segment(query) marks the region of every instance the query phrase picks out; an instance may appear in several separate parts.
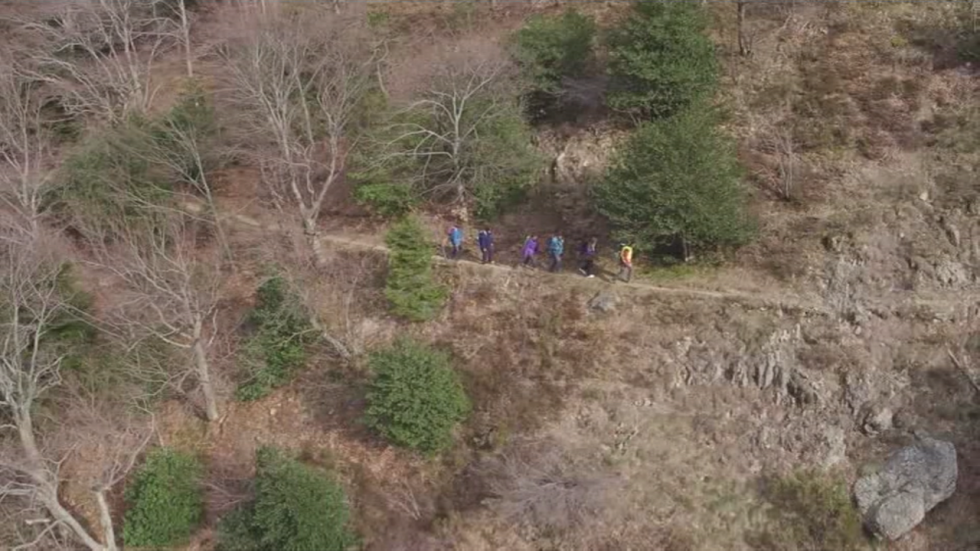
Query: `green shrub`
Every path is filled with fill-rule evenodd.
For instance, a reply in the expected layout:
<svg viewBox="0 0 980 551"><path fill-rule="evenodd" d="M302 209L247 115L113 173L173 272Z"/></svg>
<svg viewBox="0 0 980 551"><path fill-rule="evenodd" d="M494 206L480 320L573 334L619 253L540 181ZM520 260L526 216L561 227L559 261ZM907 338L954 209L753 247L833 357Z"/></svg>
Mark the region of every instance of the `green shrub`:
<svg viewBox="0 0 980 551"><path fill-rule="evenodd" d="M649 250L659 245L678 243L686 250L710 247L742 245L752 237L753 226L745 210L746 197L740 182L741 171L732 142L715 129L714 116L707 112L689 111L668 119L646 123L638 128L615 158L602 182L593 189L598 210L611 221L616 239L634 244L640 250Z"/></svg>
<svg viewBox="0 0 980 551"><path fill-rule="evenodd" d="M218 551L346 551L356 540L349 527L349 509L343 489L329 476L311 467L302 464L274 448L260 448L256 455L256 472L253 501L223 518L218 529Z"/></svg>
<svg viewBox="0 0 980 551"><path fill-rule="evenodd" d="M411 187L407 185L391 184L362 184L354 189L354 199L373 213L385 217L395 217L407 214L417 203L417 198Z"/></svg>
<svg viewBox="0 0 980 551"><path fill-rule="evenodd" d="M522 113L524 106L513 98L521 93L505 85L502 78L478 90L475 83L483 76L460 71L436 79L431 93L412 109L395 114L383 134L374 138L382 144L385 181L403 181L411 184L417 192L437 200L476 201L476 208L484 212L499 212L516 190L526 190L537 182L544 159L533 146L533 134ZM486 190L495 187L505 188L505 192L487 194Z"/></svg>
<svg viewBox="0 0 980 551"><path fill-rule="evenodd" d="M433 280L432 270L433 244L426 239L425 232L418 220L410 216L392 226L386 235L386 243L390 251L389 265L386 281L385 295L394 314L413 321L422 321L433 318L442 307L448 297L447 290Z"/></svg>
<svg viewBox="0 0 980 551"><path fill-rule="evenodd" d="M666 1L656 0L638 0L634 5L631 16L610 32L608 37L610 86L606 101L610 107L642 118L670 116L712 94L718 83L719 66L711 40L706 34L707 20L705 11L691 0Z"/></svg>
<svg viewBox="0 0 980 551"><path fill-rule="evenodd" d="M213 107L209 97L199 84L192 82L181 93L171 110L150 124L148 131L148 145L147 152L154 162L161 164L161 169L168 171L168 177L173 180L183 181L200 186L202 173L217 167L218 161L211 139L217 134L217 125L215 120Z"/></svg>
<svg viewBox="0 0 980 551"><path fill-rule="evenodd" d="M247 320L253 331L244 345L240 360L248 377L236 388L236 397L244 402L262 398L275 389L289 382L295 371L305 365L308 355L307 348L316 341L316 335L309 319L297 296L290 290L285 280L277 276L267 280L257 290L257 305L249 314Z"/></svg>
<svg viewBox="0 0 980 551"><path fill-rule="evenodd" d="M767 551L858 551L868 548L859 514L851 500L848 486L844 480L814 471L805 471L769 481L764 488L763 496L770 505L767 514L770 526L749 536L754 548Z"/></svg>
<svg viewBox="0 0 980 551"><path fill-rule="evenodd" d="M532 132L516 108L505 115L485 123L480 130L481 140L473 144L473 160L474 170L478 175L473 181L470 187L474 202L474 214L479 218L488 219L499 215L507 208L520 202L538 181L542 158L532 146Z"/></svg>
<svg viewBox="0 0 980 551"><path fill-rule="evenodd" d="M458 377L451 367L448 354L411 341L403 340L389 348L372 353L369 361L373 377L367 397L368 403L366 419L368 425L396 444L428 453L436 452L451 445L453 427L465 418L470 409L470 404Z"/></svg>
<svg viewBox="0 0 980 551"><path fill-rule="evenodd" d="M138 229L148 231L162 216L148 206L165 204L172 195L172 185L161 171L140 154L145 148L141 140L145 139L145 121L133 119L121 127L107 130L104 134L90 138L76 151L68 156L61 168L60 184L47 199L63 217L90 236L110 237L119 232Z"/></svg>
<svg viewBox="0 0 980 551"><path fill-rule="evenodd" d="M591 55L596 32L596 25L592 18L570 9L559 16L534 15L525 24L514 36L514 55L520 65L538 91L550 94L560 93L563 78L581 75Z"/></svg>
<svg viewBox="0 0 980 551"><path fill-rule="evenodd" d="M151 452L126 489L127 508L124 520L123 538L127 547L151 547L180 545L186 542L203 518L203 502L200 484L201 466L195 458L168 448L160 448Z"/></svg>

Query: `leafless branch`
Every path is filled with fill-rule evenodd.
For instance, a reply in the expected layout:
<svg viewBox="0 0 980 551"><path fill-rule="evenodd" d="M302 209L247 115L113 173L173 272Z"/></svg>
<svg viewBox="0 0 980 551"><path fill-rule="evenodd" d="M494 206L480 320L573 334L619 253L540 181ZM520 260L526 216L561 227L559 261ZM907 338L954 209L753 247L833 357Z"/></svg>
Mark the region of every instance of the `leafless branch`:
<svg viewBox="0 0 980 551"><path fill-rule="evenodd" d="M188 365L177 368L177 374L181 379L191 372L203 393L205 416L212 421L219 418L208 344L212 341L207 332L218 302L220 282L220 264L196 251L194 226L184 217L173 215L153 232L147 234L133 231L126 234L115 244L97 246L98 265L123 283L125 290L111 314L112 322L132 342L155 339L169 346L176 358L182 358Z"/></svg>
<svg viewBox="0 0 980 551"><path fill-rule="evenodd" d="M53 24L48 21L25 21L27 29L47 37L50 48L35 51L35 58L41 70L35 75L56 87L64 98L64 105L72 114L91 117L113 124L133 112L145 112L156 93L150 82L150 67L170 45L178 29L169 16L165 0L83 0L69 4Z"/></svg>
<svg viewBox="0 0 980 551"><path fill-rule="evenodd" d="M312 16L309 21L281 18L259 25L247 42L229 48L227 58L230 75L228 86L230 100L245 113L257 136L262 136L273 145L273 154L264 155L261 164L269 186L276 197L287 197L298 213L307 233L313 234L327 194L343 173L346 157L351 145L348 135L356 108L364 94L374 83L378 54L370 44L351 35L351 22L336 16L329 18Z"/></svg>

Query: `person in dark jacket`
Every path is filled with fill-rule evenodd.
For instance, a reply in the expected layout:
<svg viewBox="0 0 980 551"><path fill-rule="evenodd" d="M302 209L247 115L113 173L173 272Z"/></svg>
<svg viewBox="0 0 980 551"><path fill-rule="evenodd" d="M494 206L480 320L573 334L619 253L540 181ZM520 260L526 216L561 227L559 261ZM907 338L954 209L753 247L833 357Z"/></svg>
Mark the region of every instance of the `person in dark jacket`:
<svg viewBox="0 0 980 551"><path fill-rule="evenodd" d="M589 278L594 278L594 265L597 248L597 239L593 237L584 242L583 243L580 253L582 261L582 265L580 272L585 276Z"/></svg>
<svg viewBox="0 0 980 551"><path fill-rule="evenodd" d="M493 263L494 239L492 231L489 227L486 227L478 233L478 243L481 253L483 263Z"/></svg>

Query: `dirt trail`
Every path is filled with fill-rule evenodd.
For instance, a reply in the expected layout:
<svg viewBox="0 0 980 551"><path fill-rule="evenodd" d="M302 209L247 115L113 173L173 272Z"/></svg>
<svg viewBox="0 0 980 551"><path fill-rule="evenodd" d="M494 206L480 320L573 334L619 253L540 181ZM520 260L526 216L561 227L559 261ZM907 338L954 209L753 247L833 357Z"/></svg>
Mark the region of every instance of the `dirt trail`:
<svg viewBox="0 0 980 551"><path fill-rule="evenodd" d="M816 303L805 301L799 297L758 295L749 293L726 291L717 291L678 287L666 287L637 282L628 283L610 278L599 277L590 279L567 273L555 274L539 269L536 273L546 278L553 278L557 277L575 279L579 285L598 291L611 288L626 288L660 294L719 300L729 300L752 305L818 314L830 314L829 309ZM379 244L337 235L319 234L316 239L319 248L329 245L375 251L384 254L389 254L388 248ZM460 264L472 269L480 269L501 272L512 272L526 270L520 267L503 264L485 264L467 259L449 260L437 254L432 257L436 262L450 264Z"/></svg>
<svg viewBox="0 0 980 551"><path fill-rule="evenodd" d="M634 281L629 283L603 278L588 279L572 274L554 274L542 270L535 272L543 278L561 277L590 290L617 289L628 288L636 292L683 297L737 302L747 306L773 309L810 315L839 316L840 312L820 296L806 297L783 291L762 294L727 290L712 290L689 287L669 287ZM980 296L968 293L958 293L951 297L929 297L898 295L882 300L864 301L863 306L880 315L914 309L925 309L929 311L918 314L928 316L945 316L950 314L950 310L962 307L980 307ZM324 247L333 246L389 254L388 248L381 244L338 234L321 233L315 237L317 257L321 257ZM235 213L222 213L219 217L240 227L278 232L284 229L281 224L264 224L255 218ZM506 264L484 264L466 259L450 260L438 255L433 255L436 262L460 264L470 269L515 273L524 269ZM192 203L187 203L183 206L188 210L198 212L202 206Z"/></svg>

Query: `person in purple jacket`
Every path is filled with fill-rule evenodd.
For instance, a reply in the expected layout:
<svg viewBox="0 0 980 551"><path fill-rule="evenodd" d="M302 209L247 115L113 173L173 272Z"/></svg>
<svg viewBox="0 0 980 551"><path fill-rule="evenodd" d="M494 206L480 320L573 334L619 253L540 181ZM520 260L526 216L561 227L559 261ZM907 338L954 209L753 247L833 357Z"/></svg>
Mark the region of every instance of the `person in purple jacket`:
<svg viewBox="0 0 980 551"><path fill-rule="evenodd" d="M526 237L522 250L522 265L526 267L534 267L534 257L538 248L537 236L532 234Z"/></svg>

